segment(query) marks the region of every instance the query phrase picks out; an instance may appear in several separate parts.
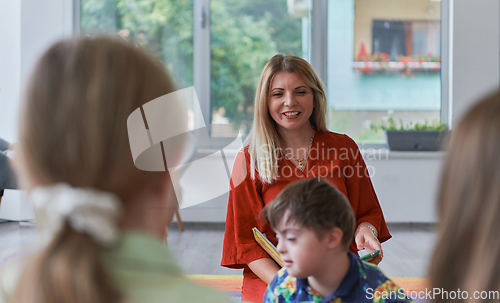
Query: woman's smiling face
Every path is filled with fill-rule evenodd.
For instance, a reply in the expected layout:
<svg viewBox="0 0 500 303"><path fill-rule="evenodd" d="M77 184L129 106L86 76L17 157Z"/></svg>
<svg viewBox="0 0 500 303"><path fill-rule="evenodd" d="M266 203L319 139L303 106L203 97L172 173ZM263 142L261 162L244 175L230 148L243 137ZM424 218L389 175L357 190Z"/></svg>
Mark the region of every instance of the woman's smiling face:
<svg viewBox="0 0 500 303"><path fill-rule="evenodd" d="M312 91L298 75L292 72L280 71L274 77L271 83L268 105L270 115L278 125L278 128L283 128L289 130L298 130L304 127L310 127L309 119L313 111L314 105L314 95Z"/></svg>

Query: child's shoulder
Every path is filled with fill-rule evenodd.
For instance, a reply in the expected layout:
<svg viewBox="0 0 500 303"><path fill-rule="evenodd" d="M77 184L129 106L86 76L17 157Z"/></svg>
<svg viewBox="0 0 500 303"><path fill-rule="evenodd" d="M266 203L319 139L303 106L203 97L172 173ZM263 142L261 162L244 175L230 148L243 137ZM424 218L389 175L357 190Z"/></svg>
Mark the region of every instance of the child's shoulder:
<svg viewBox="0 0 500 303"><path fill-rule="evenodd" d="M294 276L290 276L285 266L278 271L278 272L272 281L268 286L266 293L264 297L264 302L275 302L276 299L287 299L286 302L290 301L295 297L297 290L297 280Z"/></svg>
<svg viewBox="0 0 500 303"><path fill-rule="evenodd" d="M360 287L363 287L367 294L378 295L385 297L390 300L386 302L411 302L410 300L406 300L405 296L404 289L402 289L383 273L379 267L370 263L362 261L358 258L357 259L359 269Z"/></svg>
<svg viewBox="0 0 500 303"><path fill-rule="evenodd" d="M359 275L360 279L364 281L366 285L367 284L371 286L377 286L385 282L390 279L382 272L378 266L361 260L358 257L357 260L359 271Z"/></svg>
<svg viewBox="0 0 500 303"><path fill-rule="evenodd" d="M275 277L271 283L270 282L269 287L273 289L280 288L291 288L295 287L296 283L296 278L293 276L289 275L289 274L286 267L282 267L277 273Z"/></svg>

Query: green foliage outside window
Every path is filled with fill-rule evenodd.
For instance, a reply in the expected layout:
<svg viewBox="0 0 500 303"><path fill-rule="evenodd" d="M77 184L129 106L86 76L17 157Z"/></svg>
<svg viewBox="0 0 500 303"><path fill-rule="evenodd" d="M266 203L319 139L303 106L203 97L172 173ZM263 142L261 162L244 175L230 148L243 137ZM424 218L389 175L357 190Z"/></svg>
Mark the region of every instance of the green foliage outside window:
<svg viewBox="0 0 500 303"><path fill-rule="evenodd" d="M210 0L211 42L211 94L210 98L212 111L216 111L223 107L225 117L238 128L249 131L253 117L253 105L256 86L264 64L276 53L281 53L302 56L301 28L301 19L295 19L287 13L287 0ZM193 0L81 0L81 28L83 33L90 35L98 33L118 34L123 38L139 44L149 50L165 63L167 68L175 78L179 88L193 86Z"/></svg>

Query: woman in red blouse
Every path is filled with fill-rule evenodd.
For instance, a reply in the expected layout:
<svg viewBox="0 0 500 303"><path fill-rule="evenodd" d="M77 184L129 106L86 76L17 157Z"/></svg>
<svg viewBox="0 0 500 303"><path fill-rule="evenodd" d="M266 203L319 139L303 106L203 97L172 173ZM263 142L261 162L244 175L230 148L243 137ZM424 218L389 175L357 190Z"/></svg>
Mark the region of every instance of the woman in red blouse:
<svg viewBox="0 0 500 303"><path fill-rule="evenodd" d="M221 265L230 268L243 268L242 301L261 302L267 286L280 268L256 242L251 229L256 226L268 239L276 245L276 235L267 222L259 219L261 210L289 183L304 178L323 178L339 189L348 198L356 216L356 232L350 248L353 253L363 249L369 251L382 250L380 243L391 238L365 164L356 143L346 135L331 132L326 129L326 119L327 103L325 91L321 82L312 67L303 59L293 56L284 56L279 54L270 59L265 66L260 78L255 97L255 111L252 131L245 145L236 158L232 173L222 259ZM382 253L371 262L378 264L382 258Z"/></svg>

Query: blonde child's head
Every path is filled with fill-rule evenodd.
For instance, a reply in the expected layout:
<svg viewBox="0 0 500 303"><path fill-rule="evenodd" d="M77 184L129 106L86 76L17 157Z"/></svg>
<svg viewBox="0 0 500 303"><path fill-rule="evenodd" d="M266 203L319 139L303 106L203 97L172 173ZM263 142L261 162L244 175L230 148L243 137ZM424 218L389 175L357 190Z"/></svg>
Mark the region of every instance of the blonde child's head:
<svg viewBox="0 0 500 303"><path fill-rule="evenodd" d="M127 118L135 110L149 101L174 91L173 83L160 61L150 56L140 48L124 41L108 37L84 37L63 40L50 47L39 60L28 83L21 106L19 131L18 170L23 187L29 190L41 186L49 186L59 183L66 183L75 188L91 188L117 195L125 211L142 207L141 198L158 189L168 177L168 173L155 173L138 170L133 163L127 132ZM111 284L103 267L100 263L98 245L90 235L75 230L66 223L49 244L41 250L27 267L14 298L14 302L76 302L80 303L119 302L122 296Z"/></svg>
<svg viewBox="0 0 500 303"><path fill-rule="evenodd" d="M92 187L115 193L125 202L140 195L159 174L141 171L135 168L131 155L126 125L128 116L143 104L175 90L174 85L160 62L149 55L140 48L124 41L108 37L86 37L65 40L55 44L41 57L33 72L26 88L20 111L19 138L21 149L25 186L50 184L62 181L76 187Z"/></svg>

